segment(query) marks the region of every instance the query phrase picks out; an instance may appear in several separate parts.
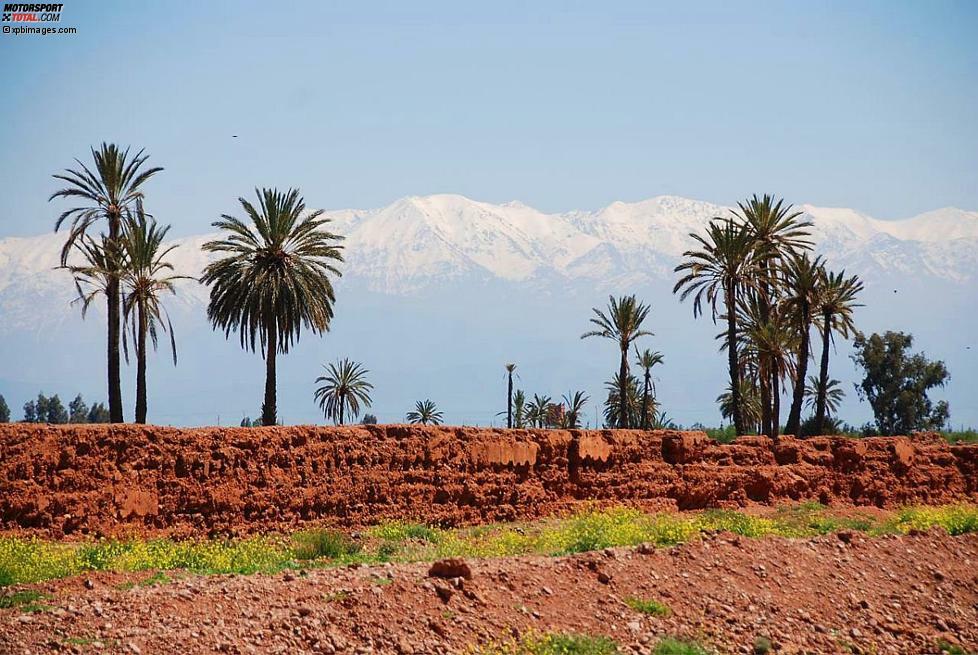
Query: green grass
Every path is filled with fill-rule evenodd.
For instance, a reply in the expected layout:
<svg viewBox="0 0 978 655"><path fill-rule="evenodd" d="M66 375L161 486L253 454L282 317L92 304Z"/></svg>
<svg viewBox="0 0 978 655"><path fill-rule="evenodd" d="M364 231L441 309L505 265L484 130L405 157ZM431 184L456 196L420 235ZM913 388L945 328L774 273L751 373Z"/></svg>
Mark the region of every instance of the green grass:
<svg viewBox="0 0 978 655"><path fill-rule="evenodd" d="M808 537L841 530L853 530L869 534L902 533L940 526L953 535L978 531L978 505L961 504L938 507L913 507L886 514L868 514L840 518L816 502L781 508L764 517L731 510L649 514L630 508L587 509L566 517L519 524L500 524L471 528L449 529L398 522L376 525L357 540L338 530L306 530L290 536L261 536L232 540L105 540L78 544L53 542L34 538L0 537L0 587L66 577L92 571L136 572L185 570L195 574L225 573L244 574L360 563L430 561L447 557L485 558L519 555L562 555L646 543L667 547L699 538L705 532L727 531L746 537ZM163 583L160 572L151 584Z"/></svg>
<svg viewBox="0 0 978 655"><path fill-rule="evenodd" d="M940 653L948 655L974 655L974 654L957 645L948 642L942 639L938 642L937 646Z"/></svg>
<svg viewBox="0 0 978 655"><path fill-rule="evenodd" d="M174 580L163 572L158 571L147 578L144 579L137 582L126 582L118 585L118 588L122 590L127 590L139 587L150 587L170 583Z"/></svg>
<svg viewBox="0 0 978 655"><path fill-rule="evenodd" d="M517 641L511 640L497 642L484 646L473 648L468 651L473 655L615 655L620 652L616 643L607 637L560 633L542 634L530 634Z"/></svg>
<svg viewBox="0 0 978 655"><path fill-rule="evenodd" d="M667 637L659 641L656 645L653 651L653 655L707 655L710 653L705 648L696 642L690 641L685 641L675 638Z"/></svg>
<svg viewBox="0 0 978 655"><path fill-rule="evenodd" d="M4 596L0 596L0 609L18 609L22 612L30 613L47 610L48 606L42 602L51 596L32 590L23 590Z"/></svg>
<svg viewBox="0 0 978 655"><path fill-rule="evenodd" d="M671 615L671 609L663 603L652 599L626 598L625 602L628 606L637 611L644 614L663 617Z"/></svg>

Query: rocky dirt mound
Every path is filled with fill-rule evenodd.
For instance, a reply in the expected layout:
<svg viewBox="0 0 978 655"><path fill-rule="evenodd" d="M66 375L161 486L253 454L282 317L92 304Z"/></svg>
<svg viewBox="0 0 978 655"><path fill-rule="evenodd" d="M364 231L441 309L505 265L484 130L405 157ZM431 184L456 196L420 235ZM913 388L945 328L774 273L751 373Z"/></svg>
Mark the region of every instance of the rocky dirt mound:
<svg viewBox="0 0 978 655"><path fill-rule="evenodd" d="M535 557L477 561L440 570L457 578L429 577L430 564L404 564L247 576L175 577L147 587L148 572L137 576L104 575L32 586L51 595L46 610L30 614L0 609L0 654L59 652L167 653L179 646L180 653L397 653L401 655L471 652L468 647L530 631L580 633L612 637L625 653L649 653L666 634L696 640L723 653L750 653L759 637L769 639L776 653L936 653L942 640L972 651L978 648L978 535L955 537L935 533L864 540L860 535L840 534L807 540L745 539L723 533L675 549L617 549L560 558ZM665 615L648 615L635 609L636 601L656 601Z"/></svg>
<svg viewBox="0 0 978 655"><path fill-rule="evenodd" d="M314 520L354 526L392 517L453 524L540 517L583 500L652 504L681 509L811 500L829 504L891 506L909 503L941 503L978 497L978 446L950 446L938 437L849 439L822 437L804 440L746 437L724 446L697 432L511 430L441 427L385 426L174 429L154 426L46 426L0 424L0 530L37 532L53 536L165 531L176 535L281 530Z"/></svg>

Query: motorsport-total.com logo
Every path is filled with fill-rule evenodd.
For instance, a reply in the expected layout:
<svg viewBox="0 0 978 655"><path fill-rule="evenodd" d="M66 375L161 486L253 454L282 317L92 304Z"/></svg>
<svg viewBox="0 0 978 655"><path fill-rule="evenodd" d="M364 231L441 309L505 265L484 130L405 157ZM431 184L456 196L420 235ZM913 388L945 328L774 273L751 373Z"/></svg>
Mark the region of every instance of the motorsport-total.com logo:
<svg viewBox="0 0 978 655"><path fill-rule="evenodd" d="M32 23L39 22L59 22L64 4L57 4L5 3L3 7L2 18L2 22Z"/></svg>

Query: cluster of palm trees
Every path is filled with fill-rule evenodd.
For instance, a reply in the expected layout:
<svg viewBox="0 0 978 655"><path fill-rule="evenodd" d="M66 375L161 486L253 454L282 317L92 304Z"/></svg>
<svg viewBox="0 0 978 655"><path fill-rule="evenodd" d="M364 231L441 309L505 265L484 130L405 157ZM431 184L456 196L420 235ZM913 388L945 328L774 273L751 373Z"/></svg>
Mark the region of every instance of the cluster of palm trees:
<svg viewBox="0 0 978 655"><path fill-rule="evenodd" d="M148 342L157 347L159 330L168 332L174 365L177 360L176 344L172 326L162 301L164 295L175 293L174 282L184 276L172 274L173 267L165 259L173 248L162 245L170 226L161 226L144 210L142 185L163 168L145 166L148 157L141 151L130 157L129 151L104 142L98 150L92 148L93 168L76 160L78 167L53 175L67 185L49 197L75 200L80 205L66 210L57 218L55 230L69 223L68 235L61 253L61 266L72 271L84 316L94 299L105 296L107 302L108 338L107 358L109 415L112 423L124 420L121 388L120 347L128 363L131 341L137 366L135 417L136 423L145 423L147 412L146 366ZM93 234L97 225L106 228L99 235Z"/></svg>
<svg viewBox="0 0 978 655"><path fill-rule="evenodd" d="M723 415L733 421L737 435L756 432L775 438L780 433L781 395L787 392L790 402L784 432L797 435L801 432L801 411L806 399L814 411L812 432L823 433L829 415L840 403L842 394L837 381L828 378L830 348L836 334L846 338L853 330L853 311L863 287L857 276L827 270L821 257L811 255L810 222L782 200L767 195L742 202L728 217L717 217L710 222L705 234L690 234L700 248L683 253L685 259L675 270L682 275L673 288L683 301L692 296L694 316L700 316L707 306L714 321L726 319L726 331L718 336L728 356L729 382L727 391L718 398ZM810 336L813 327L821 336L821 357L818 378L807 377L812 348Z"/></svg>
<svg viewBox="0 0 978 655"><path fill-rule="evenodd" d="M163 168L145 166L148 157L141 151L130 157L130 150L104 143L92 152L93 168L77 160L78 167L53 176L67 184L49 198L79 199L80 204L63 212L56 221L55 231L67 223L71 226L61 254L61 265L73 273L83 314L98 297L106 298L108 335L107 351L109 412L112 422L124 421L121 390L120 349L128 362L131 340L137 364L135 420L144 424L147 415L146 372L147 344L157 345L159 330L168 332L175 364L177 343L161 298L175 292L174 282L182 278L165 259L173 248L162 245L170 226L160 226L144 209L143 185ZM261 350L267 367L261 424L276 424L276 355L285 354L298 339L303 328L319 334L329 329L335 299L331 277L341 275L335 264L342 261L340 237L327 231L321 210L308 213L298 190L256 189L257 205L239 197L246 219L225 215L212 225L220 229L223 237L205 244L203 250L224 255L207 266L200 281L210 286L208 319L227 336L237 331L243 349ZM96 226L104 229L95 236Z"/></svg>

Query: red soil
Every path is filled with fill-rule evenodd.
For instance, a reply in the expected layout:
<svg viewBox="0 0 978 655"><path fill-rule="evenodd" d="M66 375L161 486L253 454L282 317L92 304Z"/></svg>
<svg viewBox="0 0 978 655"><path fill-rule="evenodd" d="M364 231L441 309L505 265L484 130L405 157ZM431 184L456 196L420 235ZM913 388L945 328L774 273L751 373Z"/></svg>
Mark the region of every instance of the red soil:
<svg viewBox="0 0 978 655"><path fill-rule="evenodd" d="M15 655L59 652L144 654L277 653L411 654L464 653L468 647L529 630L602 634L614 638L627 653L647 654L665 634L694 638L723 653L750 653L757 637L768 637L778 653L934 654L941 639L973 651L978 648L978 535L955 537L933 533L870 539L844 533L804 540L768 539L749 540L723 534L671 549L617 549L562 558L523 557L469 562L471 578L428 578L429 564L402 564L267 575L186 577L152 587L119 588L120 583L142 581L151 574L99 575L32 586L53 595L49 610L25 615L16 609L0 610L0 655ZM672 610L669 617L646 616L623 602L630 598L661 601Z"/></svg>
<svg viewBox="0 0 978 655"><path fill-rule="evenodd" d="M978 446L950 446L937 435L854 440L845 438L782 439L776 444L762 437L746 437L724 446L696 432L513 430L443 427L384 426L173 429L154 426L46 426L16 424L0 426L0 531L25 531L51 536L145 532L181 535L283 530L311 521L356 525L394 517L453 524L540 517L584 500L631 503L683 509L814 500L830 504L888 507L908 503L939 503L978 498Z"/></svg>

